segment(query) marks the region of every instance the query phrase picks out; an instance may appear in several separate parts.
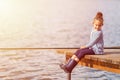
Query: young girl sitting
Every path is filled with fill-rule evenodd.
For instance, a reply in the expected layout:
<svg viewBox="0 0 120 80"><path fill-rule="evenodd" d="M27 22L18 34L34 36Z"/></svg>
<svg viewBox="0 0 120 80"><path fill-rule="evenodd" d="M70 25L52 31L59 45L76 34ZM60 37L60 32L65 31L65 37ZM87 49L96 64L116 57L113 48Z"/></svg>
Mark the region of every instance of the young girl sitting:
<svg viewBox="0 0 120 80"><path fill-rule="evenodd" d="M60 68L62 69L67 73L71 73L73 69L81 59L82 58L86 55L102 54L103 54L104 50L103 52L104 47L103 34L102 30L103 22L104 21L103 18L103 14L100 12L98 12L93 20L93 28L91 32L90 39L89 43L87 45L79 47L81 48L77 50L74 54L68 61L66 64L60 64Z"/></svg>

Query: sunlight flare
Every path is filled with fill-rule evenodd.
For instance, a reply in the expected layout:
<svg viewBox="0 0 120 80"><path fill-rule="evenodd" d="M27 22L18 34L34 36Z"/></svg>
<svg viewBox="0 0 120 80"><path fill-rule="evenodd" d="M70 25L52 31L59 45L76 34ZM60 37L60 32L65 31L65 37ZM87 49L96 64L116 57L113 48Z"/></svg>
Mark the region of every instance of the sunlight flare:
<svg viewBox="0 0 120 80"><path fill-rule="evenodd" d="M27 27L25 26L29 26L29 19L30 19L27 15L28 12L25 10L24 9L25 5L23 5L20 3L19 2L21 1L9 0L0 0L0 36L5 36L3 37L11 36L17 33L18 36L21 32L24 33Z"/></svg>
<svg viewBox="0 0 120 80"><path fill-rule="evenodd" d="M0 13L6 14L10 13L10 12L12 9L12 5L9 0L0 0Z"/></svg>

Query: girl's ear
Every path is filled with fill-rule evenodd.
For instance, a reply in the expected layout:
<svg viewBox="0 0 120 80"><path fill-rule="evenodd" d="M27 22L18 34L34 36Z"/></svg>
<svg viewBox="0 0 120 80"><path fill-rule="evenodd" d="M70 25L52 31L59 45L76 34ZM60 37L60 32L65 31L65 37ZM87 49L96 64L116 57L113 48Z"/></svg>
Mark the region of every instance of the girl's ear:
<svg viewBox="0 0 120 80"><path fill-rule="evenodd" d="M103 22L101 22L101 26L103 26Z"/></svg>

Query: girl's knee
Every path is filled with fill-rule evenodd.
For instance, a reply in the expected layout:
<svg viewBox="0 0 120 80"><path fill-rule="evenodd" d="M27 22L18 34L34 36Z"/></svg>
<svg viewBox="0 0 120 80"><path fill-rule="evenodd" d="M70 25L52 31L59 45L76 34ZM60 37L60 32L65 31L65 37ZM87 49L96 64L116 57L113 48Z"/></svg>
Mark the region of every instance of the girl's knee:
<svg viewBox="0 0 120 80"><path fill-rule="evenodd" d="M79 54L81 50L82 49L78 49L74 54L77 56L78 54L79 56Z"/></svg>

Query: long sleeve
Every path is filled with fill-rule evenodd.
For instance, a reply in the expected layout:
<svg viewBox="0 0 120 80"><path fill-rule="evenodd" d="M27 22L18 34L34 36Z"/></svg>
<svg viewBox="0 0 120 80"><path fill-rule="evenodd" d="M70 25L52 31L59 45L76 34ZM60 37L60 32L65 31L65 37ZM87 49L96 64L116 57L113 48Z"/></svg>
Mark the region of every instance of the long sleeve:
<svg viewBox="0 0 120 80"><path fill-rule="evenodd" d="M96 31L98 32L92 32L91 35L89 43L85 46L89 48L91 47L97 43L100 39L102 34L101 31Z"/></svg>
<svg viewBox="0 0 120 80"><path fill-rule="evenodd" d="M88 48L92 48L96 55L97 54L103 54L104 50L103 52L104 48L103 34L102 31L92 31L90 36L90 40L88 44L85 46Z"/></svg>

